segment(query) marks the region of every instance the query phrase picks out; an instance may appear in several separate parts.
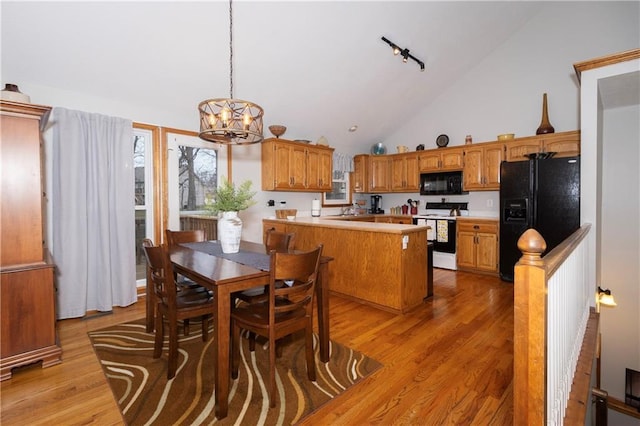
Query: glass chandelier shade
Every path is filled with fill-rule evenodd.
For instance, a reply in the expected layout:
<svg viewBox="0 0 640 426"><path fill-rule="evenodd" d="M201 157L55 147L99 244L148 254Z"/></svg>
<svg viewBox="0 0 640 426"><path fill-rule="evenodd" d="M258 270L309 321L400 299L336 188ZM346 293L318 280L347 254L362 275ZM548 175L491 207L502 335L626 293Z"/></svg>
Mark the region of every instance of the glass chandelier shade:
<svg viewBox="0 0 640 426"><path fill-rule="evenodd" d="M263 119L264 111L260 106L251 102L237 99L218 98L202 101L198 106L200 117L200 138L213 142L224 144L247 144L258 143L263 140Z"/></svg>
<svg viewBox="0 0 640 426"><path fill-rule="evenodd" d="M200 120L200 127L199 138L221 144L247 144L258 143L263 140L263 109L255 103L233 98L233 23L232 0L229 0L229 48L230 52L229 65L230 94L229 98L216 98L203 101L198 105Z"/></svg>

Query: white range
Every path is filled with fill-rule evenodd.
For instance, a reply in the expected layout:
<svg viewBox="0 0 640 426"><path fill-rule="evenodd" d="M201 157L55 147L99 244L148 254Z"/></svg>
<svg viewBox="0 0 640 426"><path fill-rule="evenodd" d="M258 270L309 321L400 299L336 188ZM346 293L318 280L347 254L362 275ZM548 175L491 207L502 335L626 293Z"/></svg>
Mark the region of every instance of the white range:
<svg viewBox="0 0 640 426"><path fill-rule="evenodd" d="M461 216L468 216L467 203L446 203L427 203L425 214L412 216L414 224L425 224L431 227L427 234L428 241L433 244L434 249L433 254L433 266L437 268L457 270L456 243L456 222L457 216L452 216L450 211L457 210Z"/></svg>

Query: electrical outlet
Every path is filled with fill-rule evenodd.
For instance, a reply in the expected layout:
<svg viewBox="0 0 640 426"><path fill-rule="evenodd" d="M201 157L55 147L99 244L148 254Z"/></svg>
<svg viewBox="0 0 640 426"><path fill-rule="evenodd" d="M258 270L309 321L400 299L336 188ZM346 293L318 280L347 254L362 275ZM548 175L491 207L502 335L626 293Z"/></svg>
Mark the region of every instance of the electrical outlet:
<svg viewBox="0 0 640 426"><path fill-rule="evenodd" d="M493 207L493 203L494 204L492 199L488 199L486 203L487 205L487 207Z"/></svg>

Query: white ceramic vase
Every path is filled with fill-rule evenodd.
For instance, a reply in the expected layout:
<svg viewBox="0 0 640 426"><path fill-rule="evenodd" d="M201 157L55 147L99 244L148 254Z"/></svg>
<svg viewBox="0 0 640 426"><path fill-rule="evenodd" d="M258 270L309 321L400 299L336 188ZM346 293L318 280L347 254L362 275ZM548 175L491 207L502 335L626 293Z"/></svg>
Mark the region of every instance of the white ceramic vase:
<svg viewBox="0 0 640 426"><path fill-rule="evenodd" d="M242 228L242 221L238 216L238 211L230 211L228 212L222 212L222 216L218 220L218 239L220 242L223 253L236 253L239 251Z"/></svg>

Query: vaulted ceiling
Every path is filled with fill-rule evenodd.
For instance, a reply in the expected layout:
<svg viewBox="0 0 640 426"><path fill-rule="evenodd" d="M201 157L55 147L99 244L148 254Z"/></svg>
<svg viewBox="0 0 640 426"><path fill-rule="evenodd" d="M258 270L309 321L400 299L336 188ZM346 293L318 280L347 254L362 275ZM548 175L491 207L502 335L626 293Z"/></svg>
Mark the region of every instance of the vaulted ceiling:
<svg viewBox="0 0 640 426"><path fill-rule="evenodd" d="M511 2L281 1L238 1L233 4L234 97L256 102L265 109L265 131L268 124L285 124L288 128L285 138L315 140L324 134L332 145L368 143L385 138L398 125L429 104L479 61L503 43L542 7L540 2ZM2 6L2 83L28 83L103 98L147 110L155 108L174 122L156 124L194 130L198 129L197 104L204 99L229 96L229 3L224 1L174 2L3 2ZM424 62L426 66L424 73L412 59L405 64L381 39L383 35ZM352 124L360 127L356 133L347 133ZM30 93L32 100L37 103L37 93Z"/></svg>

